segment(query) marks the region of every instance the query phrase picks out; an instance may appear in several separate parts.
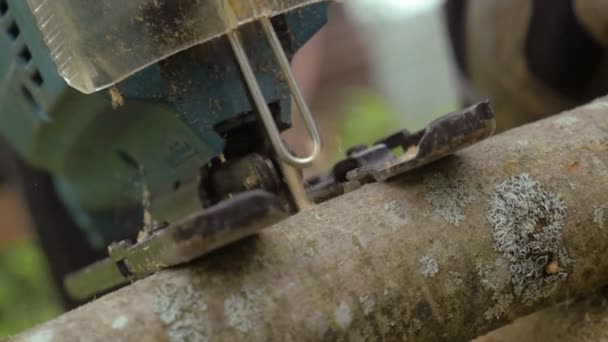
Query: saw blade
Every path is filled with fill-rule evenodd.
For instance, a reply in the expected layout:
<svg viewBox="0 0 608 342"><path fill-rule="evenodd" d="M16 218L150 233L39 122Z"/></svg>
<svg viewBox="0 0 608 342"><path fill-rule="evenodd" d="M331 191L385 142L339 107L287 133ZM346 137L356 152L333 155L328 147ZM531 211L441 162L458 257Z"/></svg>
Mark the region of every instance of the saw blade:
<svg viewBox="0 0 608 342"><path fill-rule="evenodd" d="M125 241L113 244L109 248L110 257L67 276L63 282L67 291L74 299L86 299L105 291L113 289L132 281L142 278L165 268L188 262L219 248L252 235L288 216L277 196L263 190L254 190L238 194L214 206L199 212L177 223L168 226L152 234L144 241L134 244Z"/></svg>

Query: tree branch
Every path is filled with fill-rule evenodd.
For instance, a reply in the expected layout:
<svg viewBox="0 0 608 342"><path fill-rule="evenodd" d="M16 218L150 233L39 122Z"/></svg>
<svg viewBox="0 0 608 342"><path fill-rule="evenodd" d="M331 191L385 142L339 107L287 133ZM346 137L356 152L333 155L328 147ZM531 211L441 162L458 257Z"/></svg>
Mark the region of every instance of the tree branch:
<svg viewBox="0 0 608 342"><path fill-rule="evenodd" d="M516 318L566 298L588 294L608 282L608 209L604 209L608 201L608 103L600 101L555 117L502 134L454 156L389 183L369 185L293 217L251 239L222 250L190 266L153 275L17 337L16 341L43 336L63 341L82 340L202 341L377 340L413 339L418 340L468 340L506 324Z"/></svg>

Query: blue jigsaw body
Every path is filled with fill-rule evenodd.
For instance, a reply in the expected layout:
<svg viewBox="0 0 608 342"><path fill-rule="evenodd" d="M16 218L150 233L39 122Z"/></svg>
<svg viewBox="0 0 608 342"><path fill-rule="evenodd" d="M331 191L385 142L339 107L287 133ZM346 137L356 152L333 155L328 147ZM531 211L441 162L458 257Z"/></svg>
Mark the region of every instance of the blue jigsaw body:
<svg viewBox="0 0 608 342"><path fill-rule="evenodd" d="M26 161L53 174L58 193L78 225L87 231L92 244L100 248L141 228L144 193L159 194L170 193L197 176L201 167L222 155L248 145L262 144L263 137L261 131L250 129L257 125L256 114L230 45L224 37L180 53L149 67L118 84L110 90L90 95L84 95L70 88L59 75L28 6L24 0L0 0L0 133ZM247 51L266 99L275 111L277 123L282 130L290 127L290 92L261 29L253 26L242 31ZM287 54L292 55L327 22L327 2L298 9L273 19Z"/></svg>

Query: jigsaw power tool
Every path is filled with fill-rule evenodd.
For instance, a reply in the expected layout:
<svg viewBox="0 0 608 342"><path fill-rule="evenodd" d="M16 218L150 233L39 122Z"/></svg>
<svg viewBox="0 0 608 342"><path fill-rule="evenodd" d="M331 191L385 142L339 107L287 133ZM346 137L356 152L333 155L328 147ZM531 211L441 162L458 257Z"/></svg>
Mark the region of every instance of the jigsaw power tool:
<svg viewBox="0 0 608 342"><path fill-rule="evenodd" d="M418 133L402 131L381 140L377 144L355 148L327 174L304 181L300 170L312 163L322 146L316 126L290 69L290 59L327 21L328 2L317 0L0 0L0 133L24 161L50 174L58 199L87 239L81 243L99 249L108 248L109 257L66 277L65 286L72 296L83 299L170 266L184 263L254 233L306 207L334 197L369 182L385 180L455 152L491 135L495 126L491 107L487 101L441 118ZM297 105L315 146L310 156L295 156L281 138L281 132L291 126L291 101Z"/></svg>

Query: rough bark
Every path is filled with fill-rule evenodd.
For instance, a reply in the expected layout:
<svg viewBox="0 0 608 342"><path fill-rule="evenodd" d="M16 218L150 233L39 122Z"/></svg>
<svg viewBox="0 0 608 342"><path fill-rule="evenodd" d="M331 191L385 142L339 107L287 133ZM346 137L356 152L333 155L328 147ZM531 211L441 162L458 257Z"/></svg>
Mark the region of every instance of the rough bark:
<svg viewBox="0 0 608 342"><path fill-rule="evenodd" d="M603 342L608 341L608 287L596 294L583 299L571 300L519 319L507 326L492 332L485 336L479 338L474 342L497 342L520 341L540 342L549 341L574 342Z"/></svg>
<svg viewBox="0 0 608 342"><path fill-rule="evenodd" d="M161 272L14 338L16 342L39 338L45 341L116 341L123 340L156 341L208 340L212 341L369 340L469 340L550 304L590 293L608 282L608 219L608 128L608 103L600 101L561 115L507 132L442 161L388 183L369 185L295 216L253 238L224 249L188 267ZM543 240L551 227L549 255L527 249L526 244ZM531 257L538 263L533 273L521 275ZM530 239L513 240L509 233L530 231ZM520 256L508 254L512 246Z"/></svg>

